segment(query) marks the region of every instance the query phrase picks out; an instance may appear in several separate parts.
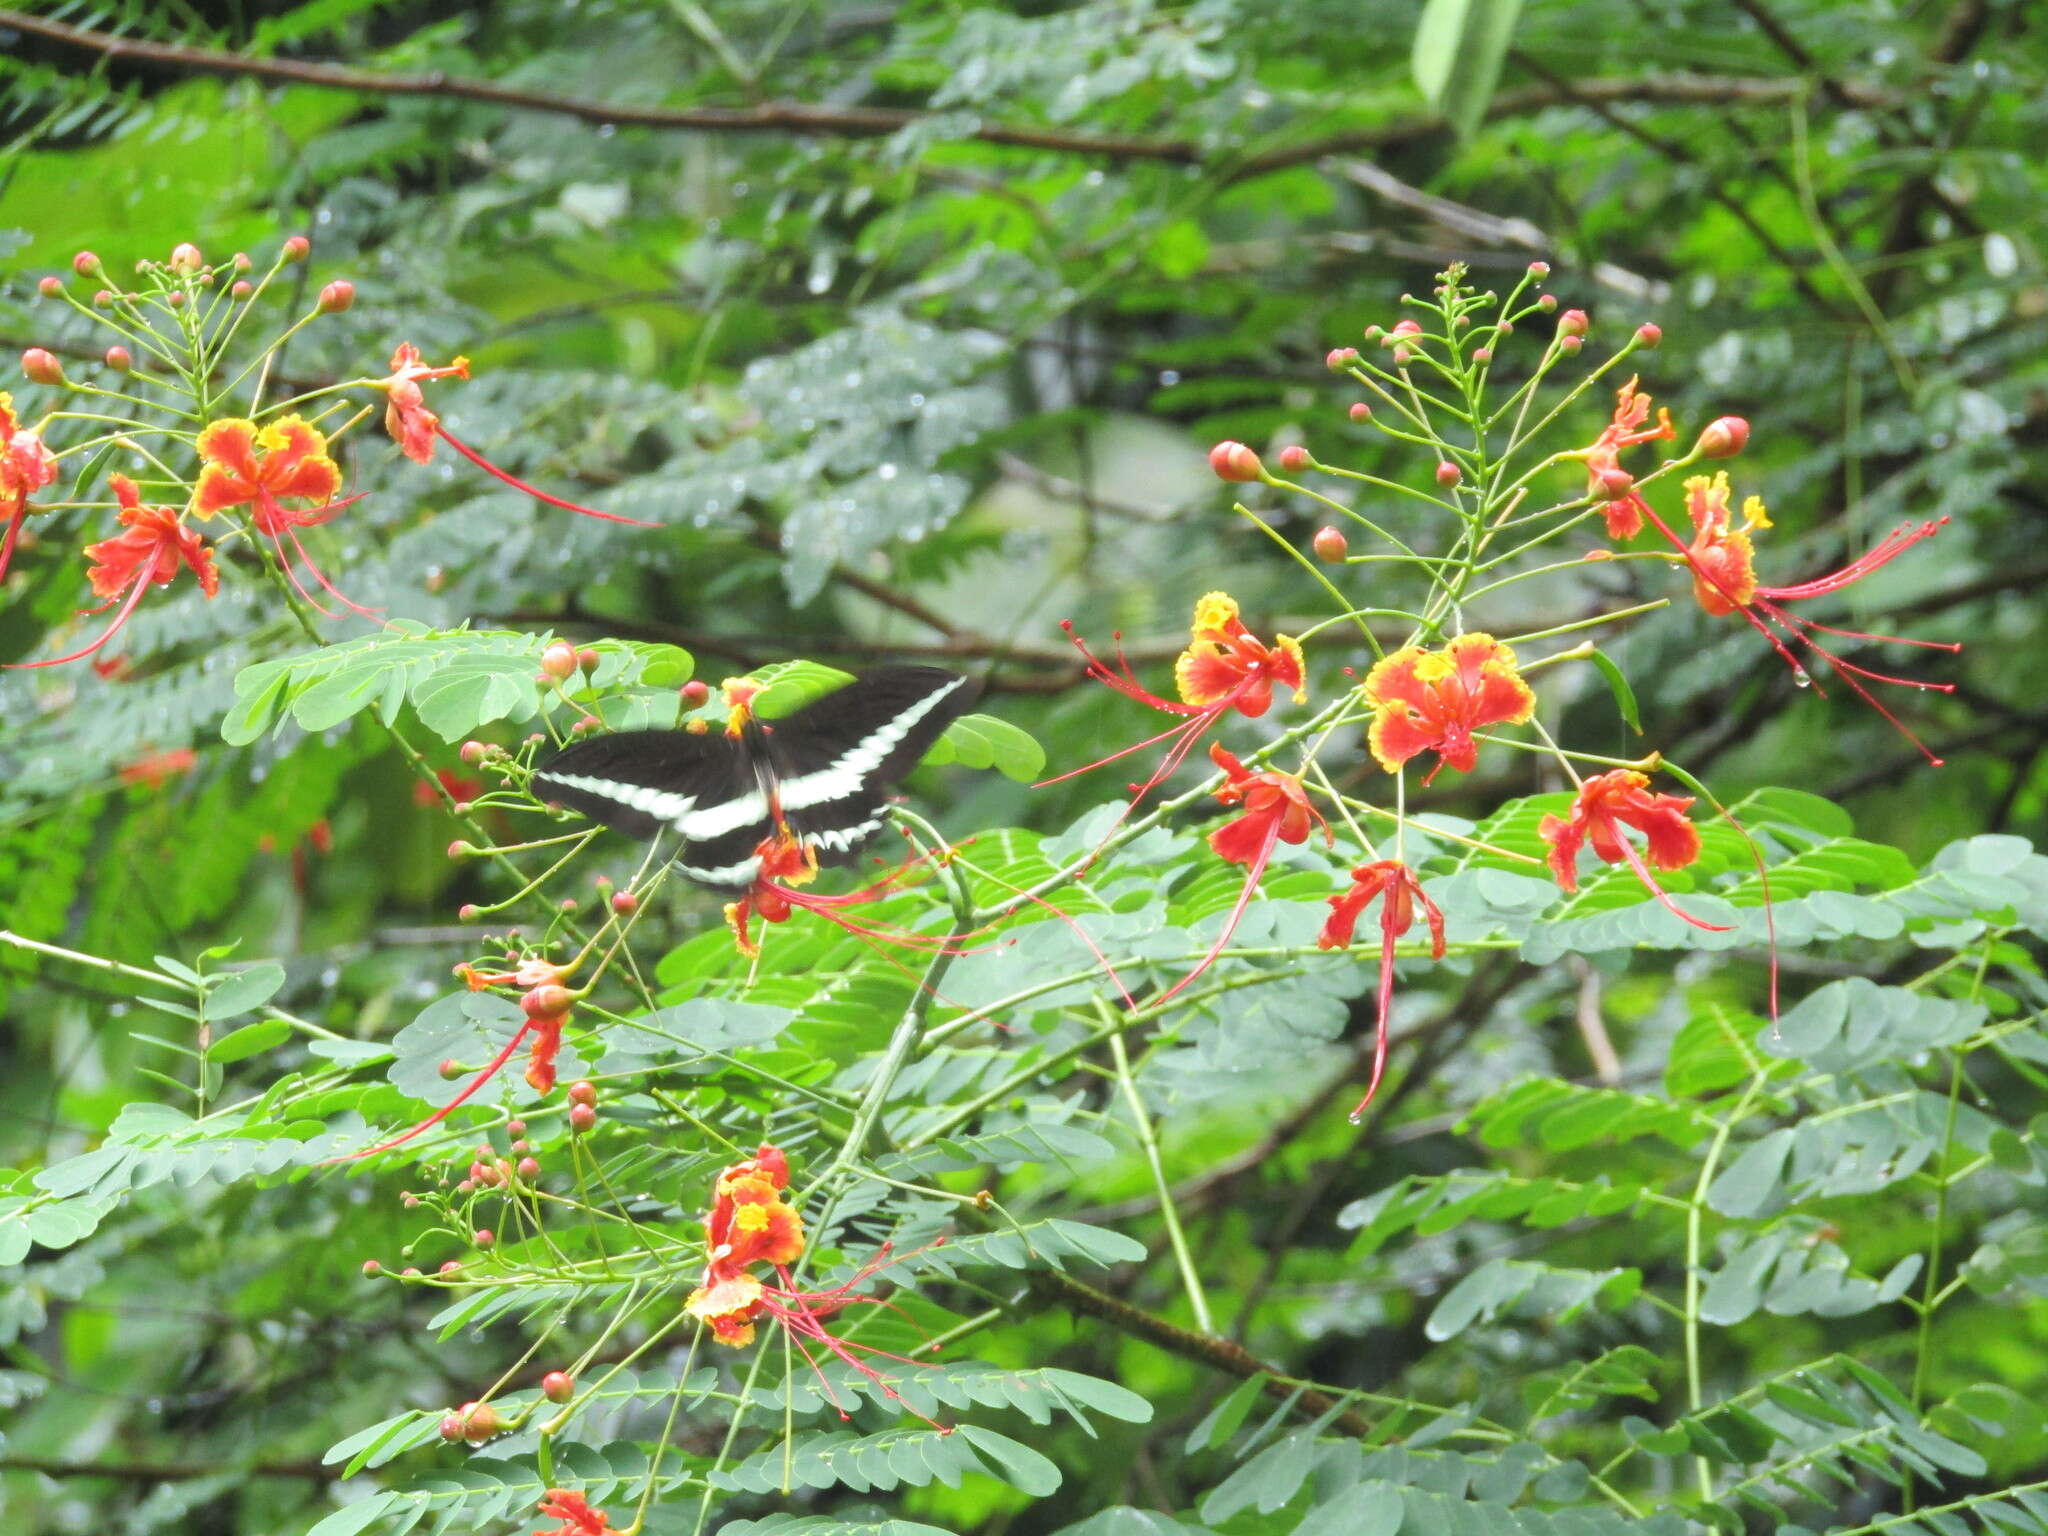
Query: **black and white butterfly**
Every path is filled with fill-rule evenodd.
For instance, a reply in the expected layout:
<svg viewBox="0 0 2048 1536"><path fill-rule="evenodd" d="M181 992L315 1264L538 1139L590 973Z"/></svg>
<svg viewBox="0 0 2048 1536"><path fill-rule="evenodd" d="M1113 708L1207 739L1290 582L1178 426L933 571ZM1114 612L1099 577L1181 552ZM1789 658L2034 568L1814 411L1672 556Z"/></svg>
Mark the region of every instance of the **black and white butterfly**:
<svg viewBox="0 0 2048 1536"><path fill-rule="evenodd" d="M950 723L967 711L980 689L977 682L937 668L895 666L879 668L777 721L747 720L740 735L657 729L619 732L576 743L535 768L532 792L638 838L673 831L684 841L676 867L694 882L722 889L751 888L761 870L757 847L783 827L814 852L820 865L849 865L886 818L885 793L917 764Z"/></svg>

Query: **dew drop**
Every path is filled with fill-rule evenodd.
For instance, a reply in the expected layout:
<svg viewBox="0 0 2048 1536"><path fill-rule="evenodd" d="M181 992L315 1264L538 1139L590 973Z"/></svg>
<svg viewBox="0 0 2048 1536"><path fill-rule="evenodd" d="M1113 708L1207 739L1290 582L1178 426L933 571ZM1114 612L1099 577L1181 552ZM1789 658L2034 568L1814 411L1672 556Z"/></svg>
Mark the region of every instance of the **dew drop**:
<svg viewBox="0 0 2048 1536"><path fill-rule="evenodd" d="M1812 686L1813 680L1811 674L1802 666L1795 663L1792 670L1794 685L1799 688L1807 688Z"/></svg>

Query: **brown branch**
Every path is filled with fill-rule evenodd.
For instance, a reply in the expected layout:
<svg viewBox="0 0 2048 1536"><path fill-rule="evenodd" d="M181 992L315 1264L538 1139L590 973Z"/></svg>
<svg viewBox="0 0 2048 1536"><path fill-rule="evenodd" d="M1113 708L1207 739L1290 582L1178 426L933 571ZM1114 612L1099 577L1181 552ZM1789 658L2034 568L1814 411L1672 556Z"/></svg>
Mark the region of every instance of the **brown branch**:
<svg viewBox="0 0 2048 1536"><path fill-rule="evenodd" d="M227 1472L239 1477L291 1478L331 1482L339 1477L341 1468L310 1462L257 1463L252 1465L216 1464L164 1464L125 1462L74 1461L26 1456L0 1456L0 1473L29 1472L55 1478L101 1478L155 1484L194 1480Z"/></svg>
<svg viewBox="0 0 2048 1536"><path fill-rule="evenodd" d="M775 132L846 138L884 137L942 115L917 109L823 106L780 99L739 108L646 106L512 88L493 81L439 72L405 74L363 69L322 61L254 57L227 50L130 38L0 7L0 26L118 61L177 71L271 80L371 95L455 99L566 116L590 123L718 133ZM983 122L964 136L997 145L1127 160L1199 165L1214 161L1234 181L1314 162L1330 154L1353 153L1431 138L1447 130L1434 116L1414 116L1266 151L1232 162L1192 140L1078 133L1018 123ZM1509 118L1565 102L1643 102L1717 107L1783 103L1806 89L1799 79L1720 77L1680 74L1575 81L1569 93L1547 85L1497 93L1488 110L1489 119ZM1844 98L1859 106L1896 105L1897 93L1844 83Z"/></svg>

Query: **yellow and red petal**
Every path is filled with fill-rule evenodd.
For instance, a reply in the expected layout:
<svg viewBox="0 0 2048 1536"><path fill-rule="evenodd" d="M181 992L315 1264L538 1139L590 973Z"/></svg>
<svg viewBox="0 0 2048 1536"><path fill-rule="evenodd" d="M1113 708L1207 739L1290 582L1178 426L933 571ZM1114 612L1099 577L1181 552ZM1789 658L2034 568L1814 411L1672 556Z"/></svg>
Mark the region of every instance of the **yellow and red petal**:
<svg viewBox="0 0 2048 1536"><path fill-rule="evenodd" d="M1225 636L1242 632L1239 604L1225 592L1215 591L1204 595L1195 605L1191 627L1192 637L1198 641L1211 636Z"/></svg>
<svg viewBox="0 0 2048 1536"><path fill-rule="evenodd" d="M209 423L200 433L196 444L199 457L208 464L219 466L252 483L257 473L256 448L258 429L255 423L246 419L222 418Z"/></svg>
<svg viewBox="0 0 2048 1536"><path fill-rule="evenodd" d="M1751 604L1757 591L1753 544L1747 533L1738 530L1695 541L1689 551L1693 565L1694 596L1706 614L1719 617Z"/></svg>
<svg viewBox="0 0 2048 1536"><path fill-rule="evenodd" d="M139 507L140 503L139 491L135 482L125 474L115 473L109 476L108 483L116 498L118 505L124 510Z"/></svg>
<svg viewBox="0 0 2048 1536"><path fill-rule="evenodd" d="M1392 700L1379 708L1368 730L1368 744L1377 762L1388 773L1398 773L1405 764L1419 754L1437 747L1442 739L1442 732L1403 701Z"/></svg>
<svg viewBox="0 0 2048 1536"><path fill-rule="evenodd" d="M1278 635L1272 652L1269 673L1273 681L1291 690L1294 703L1306 702L1307 695L1305 683L1305 659L1299 642L1291 636Z"/></svg>
<svg viewBox="0 0 2048 1536"><path fill-rule="evenodd" d="M1392 701L1401 701L1417 707L1424 705L1425 693L1421 668L1428 655L1427 651L1412 647L1388 654L1371 669L1362 688L1367 700L1374 705Z"/></svg>
<svg viewBox="0 0 2048 1536"><path fill-rule="evenodd" d="M1221 702L1237 691L1246 680L1247 671L1232 650L1216 641L1198 638L1177 656L1174 668L1177 687L1182 702L1192 705L1207 705Z"/></svg>
<svg viewBox="0 0 2048 1536"><path fill-rule="evenodd" d="M210 462L203 465L198 476L189 508L195 516L206 518L233 507L245 504L254 498L256 491L254 482L222 464Z"/></svg>
<svg viewBox="0 0 2048 1536"><path fill-rule="evenodd" d="M1584 835L1575 821L1547 813L1539 825L1539 835L1549 846L1547 862L1561 889L1569 894L1577 891L1576 862Z"/></svg>

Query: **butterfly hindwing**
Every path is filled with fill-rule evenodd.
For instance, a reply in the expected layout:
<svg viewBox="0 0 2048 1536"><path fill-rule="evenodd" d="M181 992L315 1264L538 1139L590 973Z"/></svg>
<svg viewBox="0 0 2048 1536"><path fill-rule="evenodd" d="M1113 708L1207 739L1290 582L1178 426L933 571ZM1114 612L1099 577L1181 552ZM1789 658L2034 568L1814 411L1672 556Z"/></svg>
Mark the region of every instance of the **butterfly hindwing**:
<svg viewBox="0 0 2048 1536"><path fill-rule="evenodd" d="M672 730L639 730L613 733L573 744L536 769L532 782L535 793L637 838L650 838L665 828L689 836L688 825L701 811L729 804L756 787L741 743L724 736Z"/></svg>

